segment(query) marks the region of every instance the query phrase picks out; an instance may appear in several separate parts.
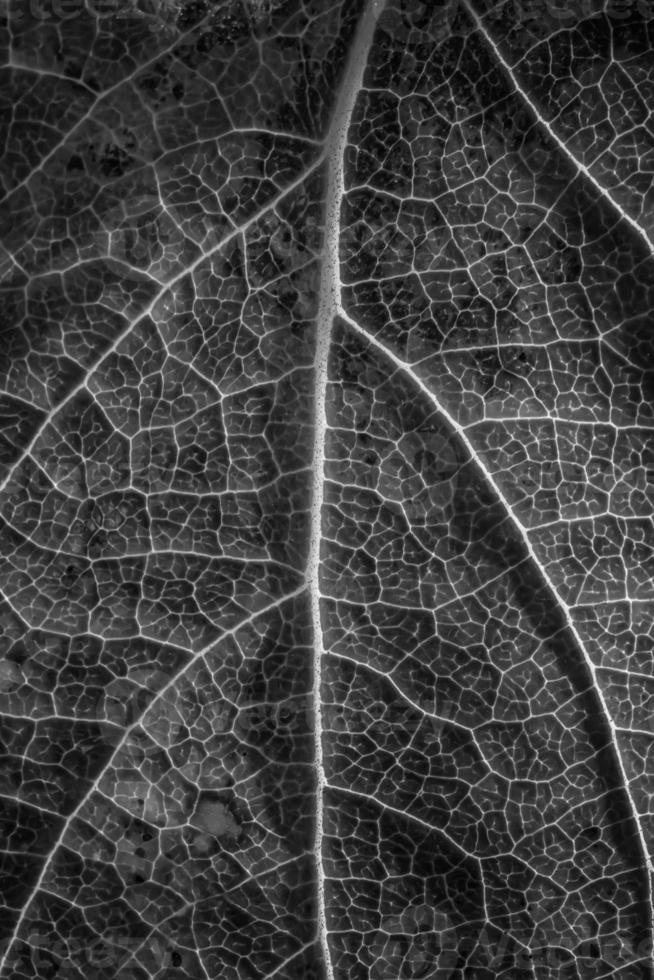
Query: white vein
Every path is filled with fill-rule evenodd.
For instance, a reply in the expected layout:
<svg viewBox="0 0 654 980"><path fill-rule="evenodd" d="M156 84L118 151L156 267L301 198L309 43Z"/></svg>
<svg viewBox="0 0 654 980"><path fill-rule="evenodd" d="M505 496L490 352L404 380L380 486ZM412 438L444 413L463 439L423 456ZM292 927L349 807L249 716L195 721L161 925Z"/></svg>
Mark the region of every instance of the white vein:
<svg viewBox="0 0 654 980"><path fill-rule="evenodd" d="M281 607L304 592L306 587L303 585L294 591L255 611L231 628L223 632L219 637L197 653L170 677L149 703L139 718L127 727L104 766L99 771L89 789L85 792L77 806L64 821L59 837L54 844L37 880L24 903L11 936L6 940L4 953L0 962L0 977L4 972L10 953L19 935L24 921L35 897L41 890L51 864L60 847L64 844L66 835L72 823L80 814L92 794L99 789L102 780L134 731L144 723L149 713L178 682L192 665L212 651L228 637L233 636L265 614Z"/></svg>
<svg viewBox="0 0 654 980"><path fill-rule="evenodd" d="M360 20L352 45L326 142L328 172L327 177L323 260L317 321L314 398L315 402L311 525L312 529L306 576L311 590L312 618L314 641L313 684L314 744L316 775L316 817L314 842L316 865L318 928L327 980L333 980L334 974L329 947L325 895L325 874L323 860L324 827L323 820L324 794L326 786L322 741L323 729L321 688L323 649L320 597L320 557L324 495L325 442L328 425L326 403L328 384L329 355L334 321L340 306L340 272L339 249L341 207L344 194L343 166L348 134L356 100L362 89L364 72L381 4L380 0L370 0Z"/></svg>
<svg viewBox="0 0 654 980"><path fill-rule="evenodd" d="M195 272L202 264L221 252L231 241L240 236L280 203L310 176L324 159L324 153L273 198L252 215L241 225L233 229L217 244L208 251L200 255L190 264L185 266L159 289L147 306L131 320L99 357L90 365L85 374L75 387L71 388L65 397L50 410L36 430L30 442L11 465L0 484L0 492L5 489L15 473L27 457L31 456L36 445L47 427L62 410L81 393L87 390L88 382L100 365L118 351L124 341L129 337L140 322L153 314L159 304L173 288Z"/></svg>
<svg viewBox="0 0 654 980"><path fill-rule="evenodd" d="M445 407L437 396L415 371L412 365L405 361L363 328L342 309L338 313L348 326L406 375L432 404L456 433L471 458L479 468L486 482L500 501L523 542L532 561L563 612L567 627L574 638L581 653L590 676L606 723L611 734L612 746L633 821L636 828L643 860L648 872L648 898L652 908L652 878L654 867L646 842L640 818L617 740L618 729L609 710L597 673L598 669L593 662L572 617L571 608L566 604L552 585L545 569L536 552L526 529L516 516L500 485L478 455L465 430Z"/></svg>
<svg viewBox="0 0 654 980"><path fill-rule="evenodd" d="M558 135L552 124L545 118L521 86L512 68L501 52L497 45L486 29L480 17L473 8L469 0L461 0L462 5L474 23L479 33L492 50L495 57L509 77L515 91L531 110L538 122L547 132L562 152L594 187L601 196L608 201L623 220L629 223L646 245L650 254L654 255L654 245L643 227L616 202L609 192L596 178L589 169L578 157L574 155L565 142Z"/></svg>

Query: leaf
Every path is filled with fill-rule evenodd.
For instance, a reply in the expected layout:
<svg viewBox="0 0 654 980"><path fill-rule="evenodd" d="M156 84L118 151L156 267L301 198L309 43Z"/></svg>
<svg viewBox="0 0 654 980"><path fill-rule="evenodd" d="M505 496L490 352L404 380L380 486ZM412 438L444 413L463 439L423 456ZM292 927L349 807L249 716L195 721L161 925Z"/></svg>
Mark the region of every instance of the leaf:
<svg viewBox="0 0 654 980"><path fill-rule="evenodd" d="M653 306L651 19L646 5L584 2L571 9L545 0L373 0L59 1L5 6L2 249L0 647L2 901L0 978L405 980L409 978L652 977L652 548Z"/></svg>

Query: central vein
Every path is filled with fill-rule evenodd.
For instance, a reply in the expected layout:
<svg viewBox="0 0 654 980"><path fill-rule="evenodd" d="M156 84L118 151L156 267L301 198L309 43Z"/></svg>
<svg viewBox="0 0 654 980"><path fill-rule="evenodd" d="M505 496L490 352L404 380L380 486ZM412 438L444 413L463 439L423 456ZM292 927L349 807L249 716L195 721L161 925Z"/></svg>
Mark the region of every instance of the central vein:
<svg viewBox="0 0 654 980"><path fill-rule="evenodd" d="M333 980L334 974L328 939L323 851L324 831L324 800L326 781L323 753L323 725L321 680L324 650L321 617L320 558L324 493L327 419L327 396L329 381L329 357L334 320L340 308L340 276L339 243L341 206L345 190L343 164L349 128L355 103L363 84L363 77L376 24L382 5L381 0L369 0L359 22L350 50L332 120L325 142L327 175L325 194L325 218L321 281L316 327L314 445L312 465L313 481L311 516L311 538L306 575L310 589L314 640L313 689L313 705L316 781L315 843L318 929L324 960L327 980Z"/></svg>

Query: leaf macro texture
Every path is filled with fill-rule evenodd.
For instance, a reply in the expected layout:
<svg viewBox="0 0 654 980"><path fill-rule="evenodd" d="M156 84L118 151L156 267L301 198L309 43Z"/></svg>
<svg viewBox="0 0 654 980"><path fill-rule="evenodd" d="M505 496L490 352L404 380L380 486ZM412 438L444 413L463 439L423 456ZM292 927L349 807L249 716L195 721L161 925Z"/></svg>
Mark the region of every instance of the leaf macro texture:
<svg viewBox="0 0 654 980"><path fill-rule="evenodd" d="M126 0L3 0L0 10L0 731L0 980L652 980L654 810L654 10L647 0Z"/></svg>

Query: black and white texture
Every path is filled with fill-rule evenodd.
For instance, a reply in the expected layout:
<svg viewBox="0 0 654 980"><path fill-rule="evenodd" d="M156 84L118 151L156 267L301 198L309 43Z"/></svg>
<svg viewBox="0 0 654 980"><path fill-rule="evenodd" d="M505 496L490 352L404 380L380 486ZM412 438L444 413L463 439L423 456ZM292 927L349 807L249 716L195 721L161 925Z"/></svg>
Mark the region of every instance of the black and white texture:
<svg viewBox="0 0 654 980"><path fill-rule="evenodd" d="M643 0L6 0L0 5L0 194L0 980L653 980L654 794L654 6Z"/></svg>

